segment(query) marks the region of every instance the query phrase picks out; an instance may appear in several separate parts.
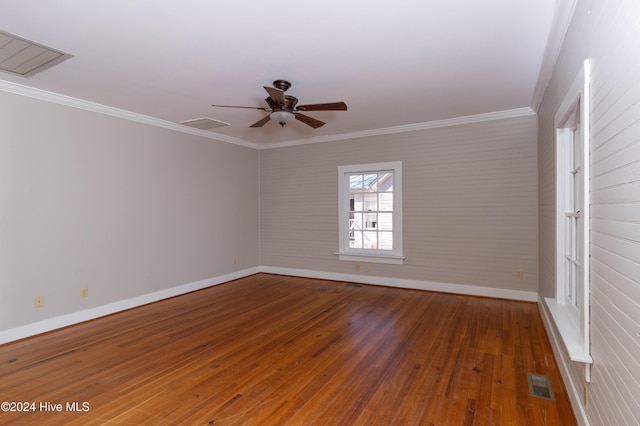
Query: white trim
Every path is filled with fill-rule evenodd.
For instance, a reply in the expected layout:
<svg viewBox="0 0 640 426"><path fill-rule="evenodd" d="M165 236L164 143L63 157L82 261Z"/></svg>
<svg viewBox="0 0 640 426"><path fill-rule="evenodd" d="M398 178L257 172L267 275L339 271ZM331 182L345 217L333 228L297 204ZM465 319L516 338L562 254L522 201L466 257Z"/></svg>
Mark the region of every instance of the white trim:
<svg viewBox="0 0 640 426"><path fill-rule="evenodd" d="M589 422L585 407L583 403L583 394L579 389L570 372L568 364L566 360L562 339L558 335L554 326L554 322L549 313L546 307L546 303L539 299L538 306L541 313L542 321L545 327L554 355L557 364L562 377L569 400L577 421L580 426L589 426Z"/></svg>
<svg viewBox="0 0 640 426"><path fill-rule="evenodd" d="M565 37L577 5L578 0L558 0L553 19L542 62L532 100L532 109L537 112L542 101L545 92L551 80L552 73L564 42Z"/></svg>
<svg viewBox="0 0 640 426"><path fill-rule="evenodd" d="M391 161L387 162L338 166L338 192L339 196L338 211L339 243L338 253L341 260L353 261L358 259L347 258L348 255L361 257L361 261L368 257L372 263L387 263L402 264L404 260L403 251L403 222L402 199L402 161ZM393 245L393 250L357 249L351 249L348 244L348 231L347 226L349 219L349 183L345 175L352 173L374 173L382 171L393 171L393 223L392 227Z"/></svg>
<svg viewBox="0 0 640 426"><path fill-rule="evenodd" d="M590 62L587 58L584 62L581 72L575 77L554 117L554 127L556 131L556 247L555 298L546 301L551 320L555 322L558 333L570 355L571 360L585 364L585 380L590 381L592 359L590 355L590 311L589 222L590 203L589 199L590 109L589 101L590 91ZM568 120L579 106L580 119L579 123L582 142L582 199L580 228L578 231L583 239L580 253L581 291L578 310L566 305L567 296L565 292L565 256L566 252L565 225L566 207L569 195L566 191L565 179L573 165L567 164L572 148L566 147L571 141L570 132L565 129Z"/></svg>
<svg viewBox="0 0 640 426"><path fill-rule="evenodd" d="M373 285L447 293L504 299L532 302L538 301L538 293L531 291L526 291L470 285L403 279L365 275L348 274L280 267L265 266L261 266L260 271L266 273L321 279L359 283Z"/></svg>
<svg viewBox="0 0 640 426"><path fill-rule="evenodd" d="M370 255L354 253L339 253L334 253L339 256L339 260L344 261L367 262L371 263L392 264L403 264L405 257L403 256L376 255Z"/></svg>
<svg viewBox="0 0 640 426"><path fill-rule="evenodd" d="M4 80L0 80L0 91L2 91L70 107L106 115L153 126L216 140L255 149L257 145L242 139L232 137L205 130L196 129L185 125L164 120L116 108L103 105L80 99L54 93L10 82Z"/></svg>
<svg viewBox="0 0 640 426"><path fill-rule="evenodd" d="M189 134L255 149L266 149L335 141L392 134L460 125L535 115L535 111L528 107L473 115L420 123L339 134L322 136L267 144L260 144L210 131L193 128L180 124L116 108L31 87L26 86L0 79L0 91L11 93L49 102L124 119Z"/></svg>
<svg viewBox="0 0 640 426"><path fill-rule="evenodd" d="M582 266L585 276L583 284L582 299L580 303L584 307L581 311L581 316L580 331L583 337L583 344L586 350L590 352L590 251L590 209L591 205L590 200L590 122L591 118L590 109L590 101L591 69L590 60L586 59L583 65L583 81L581 111L581 116L586 117L582 122L582 130L584 145L582 150L583 186L583 202L584 208L582 214L582 233L583 243L581 256L582 262ZM587 381L590 381L590 367L587 367Z"/></svg>
<svg viewBox="0 0 640 426"><path fill-rule="evenodd" d="M150 303L184 294L258 273L261 268L255 267L195 282L119 301L77 312L62 315L0 332L0 344L6 343L87 321Z"/></svg>
<svg viewBox="0 0 640 426"><path fill-rule="evenodd" d="M77 312L71 313L2 331L0 331L0 345L87 321L126 310L209 287L262 272L266 273L360 283L374 285L477 296L533 302L538 300L538 295L534 292L459 284L444 283L425 281L326 272L278 267L260 266L250 268L224 275L187 284L115 302L105 305Z"/></svg>
<svg viewBox="0 0 640 426"><path fill-rule="evenodd" d="M593 360L589 352L585 350L583 343L580 338L580 325L574 321L574 316L566 310L571 309L565 304L559 304L555 298L545 298L544 301L551 317L557 328L566 351L570 360L587 364L593 363Z"/></svg>
<svg viewBox="0 0 640 426"><path fill-rule="evenodd" d="M453 118L412 124L345 133L341 134L329 135L286 141L258 146L258 149L265 149L278 148L299 145L318 143L369 137L431 129L447 127L491 121L512 118L531 116L537 114L529 107L520 108Z"/></svg>

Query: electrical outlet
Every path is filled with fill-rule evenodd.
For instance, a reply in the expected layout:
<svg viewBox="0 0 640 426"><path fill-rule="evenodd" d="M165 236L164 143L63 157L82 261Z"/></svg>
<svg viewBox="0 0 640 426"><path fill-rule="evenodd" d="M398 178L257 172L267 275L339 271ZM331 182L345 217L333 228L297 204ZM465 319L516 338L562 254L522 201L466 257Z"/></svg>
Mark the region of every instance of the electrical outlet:
<svg viewBox="0 0 640 426"><path fill-rule="evenodd" d="M88 288L86 287L82 287L80 291L80 296L81 298L85 298L88 297Z"/></svg>
<svg viewBox="0 0 640 426"><path fill-rule="evenodd" d="M364 271L365 273L369 273L370 269L369 270L369 266L370 265L366 264L364 266Z"/></svg>
<svg viewBox="0 0 640 426"><path fill-rule="evenodd" d="M355 270L356 272L360 272L361 267L360 264L356 263L355 266Z"/></svg>
<svg viewBox="0 0 640 426"><path fill-rule="evenodd" d="M44 296L36 296L34 302L34 307L36 308L40 308L44 306Z"/></svg>
<svg viewBox="0 0 640 426"><path fill-rule="evenodd" d="M516 279L520 279L519 280L523 279L523 274L524 274L522 270L517 270L516 273Z"/></svg>
<svg viewBox="0 0 640 426"><path fill-rule="evenodd" d="M237 258L238 257L234 256L233 255L232 262L234 265L237 264Z"/></svg>

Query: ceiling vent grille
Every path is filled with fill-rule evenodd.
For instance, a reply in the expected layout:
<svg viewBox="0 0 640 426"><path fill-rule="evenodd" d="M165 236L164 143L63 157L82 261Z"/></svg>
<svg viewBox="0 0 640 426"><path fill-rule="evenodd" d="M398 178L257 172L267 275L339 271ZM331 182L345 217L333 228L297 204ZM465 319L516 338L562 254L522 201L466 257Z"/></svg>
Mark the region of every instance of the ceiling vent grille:
<svg viewBox="0 0 640 426"><path fill-rule="evenodd" d="M0 70L25 77L29 77L74 56L45 46L44 46L6 32L0 31Z"/></svg>
<svg viewBox="0 0 640 426"><path fill-rule="evenodd" d="M179 122L181 124L203 130L209 130L215 128L227 126L230 124L225 122L205 117L206 118L202 118L185 121Z"/></svg>

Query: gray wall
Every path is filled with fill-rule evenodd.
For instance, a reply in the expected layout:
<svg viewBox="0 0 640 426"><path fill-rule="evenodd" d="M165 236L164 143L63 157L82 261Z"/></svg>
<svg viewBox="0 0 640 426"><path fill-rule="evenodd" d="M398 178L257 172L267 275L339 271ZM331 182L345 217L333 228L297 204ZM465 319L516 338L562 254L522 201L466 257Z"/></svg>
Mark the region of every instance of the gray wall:
<svg viewBox="0 0 640 426"><path fill-rule="evenodd" d="M256 150L0 91L0 331L70 313L226 274L259 265L258 240L258 184L259 154ZM45 307L34 309L34 296L45 297ZM79 298L81 287L89 287L89 298Z"/></svg>
<svg viewBox="0 0 640 426"><path fill-rule="evenodd" d="M404 245L406 260L404 265L369 264L368 273L362 268L360 274L388 278L532 291L537 292L537 119L534 115L358 139L261 150L261 265L268 267L290 268L355 275L355 263L338 260L334 253L338 250L337 205L337 166L342 165L402 160L403 164ZM523 271L523 279L516 279L516 271Z"/></svg>
<svg viewBox="0 0 640 426"><path fill-rule="evenodd" d="M621 425L640 424L640 287L640 112L637 105L640 100L640 3L636 0L605 1L594 0L587 2L579 1L551 80L539 110L540 272L540 292L543 297L555 296L555 150L553 118L573 79L578 73L584 59L590 58L592 66L591 103L590 182L591 192L590 220L591 351L594 362L592 368L592 383L586 384L584 366L577 362L568 365L570 379L566 384L574 386L581 402L586 389L589 403L581 406L592 425ZM559 363L567 363L561 357Z"/></svg>

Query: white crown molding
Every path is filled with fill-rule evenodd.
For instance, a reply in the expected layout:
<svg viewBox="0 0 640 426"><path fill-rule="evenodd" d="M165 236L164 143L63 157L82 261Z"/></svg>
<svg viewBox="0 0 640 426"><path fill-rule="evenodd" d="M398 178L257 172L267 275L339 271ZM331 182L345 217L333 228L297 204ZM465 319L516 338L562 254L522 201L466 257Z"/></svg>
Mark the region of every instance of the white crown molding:
<svg viewBox="0 0 640 426"><path fill-rule="evenodd" d="M424 130L490 121L511 118L535 115L535 112L529 107L473 115L440 120L420 123L361 131L339 134L322 136L281 142L259 146L258 149L267 149L326 142L368 137Z"/></svg>
<svg viewBox="0 0 640 426"><path fill-rule="evenodd" d="M532 109L537 112L545 92L550 82L553 71L561 50L564 40L577 5L578 0L558 0L553 19L550 33L547 42L537 82L532 100Z"/></svg>
<svg viewBox="0 0 640 426"><path fill-rule="evenodd" d="M535 115L535 111L528 107L473 115L433 121L353 132L286 141L269 144L259 144L209 131L197 129L180 124L88 101L38 89L3 80L0 80L0 91L6 92L106 115L193 135L255 149L266 149L326 142L369 137L453 126L526 116Z"/></svg>
<svg viewBox="0 0 640 426"><path fill-rule="evenodd" d="M100 104L47 91L22 85L4 80L0 80L0 90L6 92L24 96L44 101L102 114L149 125L215 140L251 148L257 148L256 144L241 139L219 134L209 131L197 129L180 124Z"/></svg>

